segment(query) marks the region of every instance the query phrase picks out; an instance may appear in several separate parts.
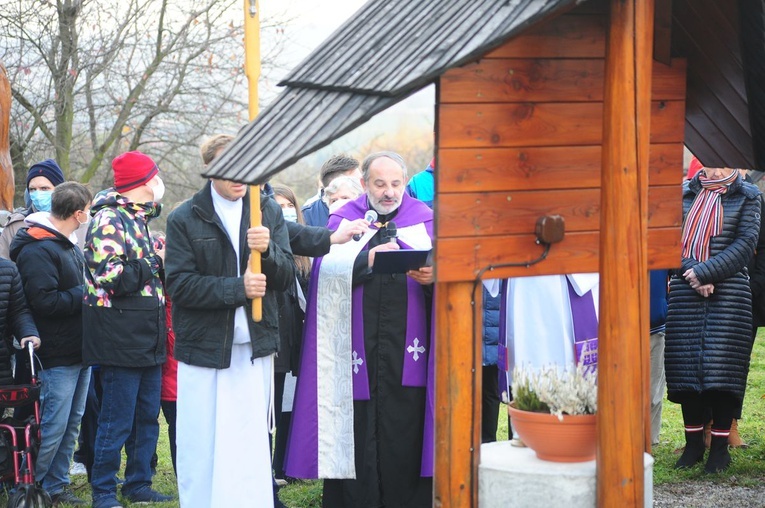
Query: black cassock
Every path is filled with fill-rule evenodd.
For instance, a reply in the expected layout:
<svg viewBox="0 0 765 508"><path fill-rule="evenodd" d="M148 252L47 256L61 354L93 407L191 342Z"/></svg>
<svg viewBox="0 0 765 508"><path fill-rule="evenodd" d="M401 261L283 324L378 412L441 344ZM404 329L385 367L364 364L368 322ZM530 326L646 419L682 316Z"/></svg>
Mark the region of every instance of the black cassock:
<svg viewBox="0 0 765 508"><path fill-rule="evenodd" d="M363 311L365 351L369 378L370 400L354 402L354 427L356 480L324 480L323 506L327 508L399 508L430 507L432 503L432 479L420 476L426 396L426 387L405 387L401 385L405 350L407 302L406 274L371 275L367 269L368 250L364 250L356 260L353 284L364 283ZM384 227L369 242L369 249L387 240ZM426 288L427 309L430 309L430 288ZM391 217L380 217L381 222L389 221Z"/></svg>

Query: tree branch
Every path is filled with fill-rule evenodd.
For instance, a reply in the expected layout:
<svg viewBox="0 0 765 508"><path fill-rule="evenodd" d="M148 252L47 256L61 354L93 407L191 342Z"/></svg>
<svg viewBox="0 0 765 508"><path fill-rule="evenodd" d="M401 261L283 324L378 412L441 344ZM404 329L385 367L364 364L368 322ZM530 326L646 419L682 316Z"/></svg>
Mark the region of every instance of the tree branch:
<svg viewBox="0 0 765 508"><path fill-rule="evenodd" d="M52 143L55 143L55 135L49 129L35 106L18 91L12 85L12 97L26 110L33 116L36 125L47 139Z"/></svg>

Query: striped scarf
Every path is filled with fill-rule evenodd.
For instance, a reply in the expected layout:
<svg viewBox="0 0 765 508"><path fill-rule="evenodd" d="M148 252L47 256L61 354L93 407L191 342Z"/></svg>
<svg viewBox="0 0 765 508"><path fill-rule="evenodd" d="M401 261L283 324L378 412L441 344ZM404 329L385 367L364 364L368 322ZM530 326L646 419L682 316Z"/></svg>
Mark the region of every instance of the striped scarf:
<svg viewBox="0 0 765 508"><path fill-rule="evenodd" d="M729 176L718 180L710 180L702 173L699 178L702 188L695 198L684 222L682 238L682 257L687 258L692 258L702 262L709 258L709 245L711 237L719 235L723 228L723 207L721 201L722 195L726 193L730 185L738 176L738 171L734 170Z"/></svg>

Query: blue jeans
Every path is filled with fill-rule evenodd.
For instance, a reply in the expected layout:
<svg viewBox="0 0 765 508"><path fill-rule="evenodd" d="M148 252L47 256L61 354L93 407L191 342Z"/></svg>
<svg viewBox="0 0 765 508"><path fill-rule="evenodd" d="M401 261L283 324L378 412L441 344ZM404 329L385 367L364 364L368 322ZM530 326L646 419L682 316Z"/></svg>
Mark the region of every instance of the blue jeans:
<svg viewBox="0 0 765 508"><path fill-rule="evenodd" d="M101 366L101 382L103 391L95 445L94 458L91 480L93 502L103 498L116 497L117 484L116 477L120 467L121 451L124 444L127 459L125 474L125 482L122 488L123 495L129 495L151 486L152 478L150 463L157 444L159 429L158 419L160 407L161 366L141 368L132 368Z"/></svg>
<svg viewBox="0 0 765 508"><path fill-rule="evenodd" d="M35 468L37 480L42 482L43 487L49 494L59 494L70 482L68 472L78 433L78 427L83 414L90 380L90 368L79 364L69 366L54 367L39 371L39 375L42 382L41 397L42 412L41 421L42 439Z"/></svg>

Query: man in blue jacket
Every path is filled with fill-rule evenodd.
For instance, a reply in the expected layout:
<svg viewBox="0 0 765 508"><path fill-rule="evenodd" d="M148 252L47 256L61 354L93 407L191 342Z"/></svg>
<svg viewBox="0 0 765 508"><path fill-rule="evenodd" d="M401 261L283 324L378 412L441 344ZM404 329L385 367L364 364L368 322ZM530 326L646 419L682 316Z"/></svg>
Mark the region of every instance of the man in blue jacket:
<svg viewBox="0 0 765 508"><path fill-rule="evenodd" d="M433 208L434 192L434 173L436 166L435 156L426 168L412 177L407 185L407 194L425 203L431 208Z"/></svg>

